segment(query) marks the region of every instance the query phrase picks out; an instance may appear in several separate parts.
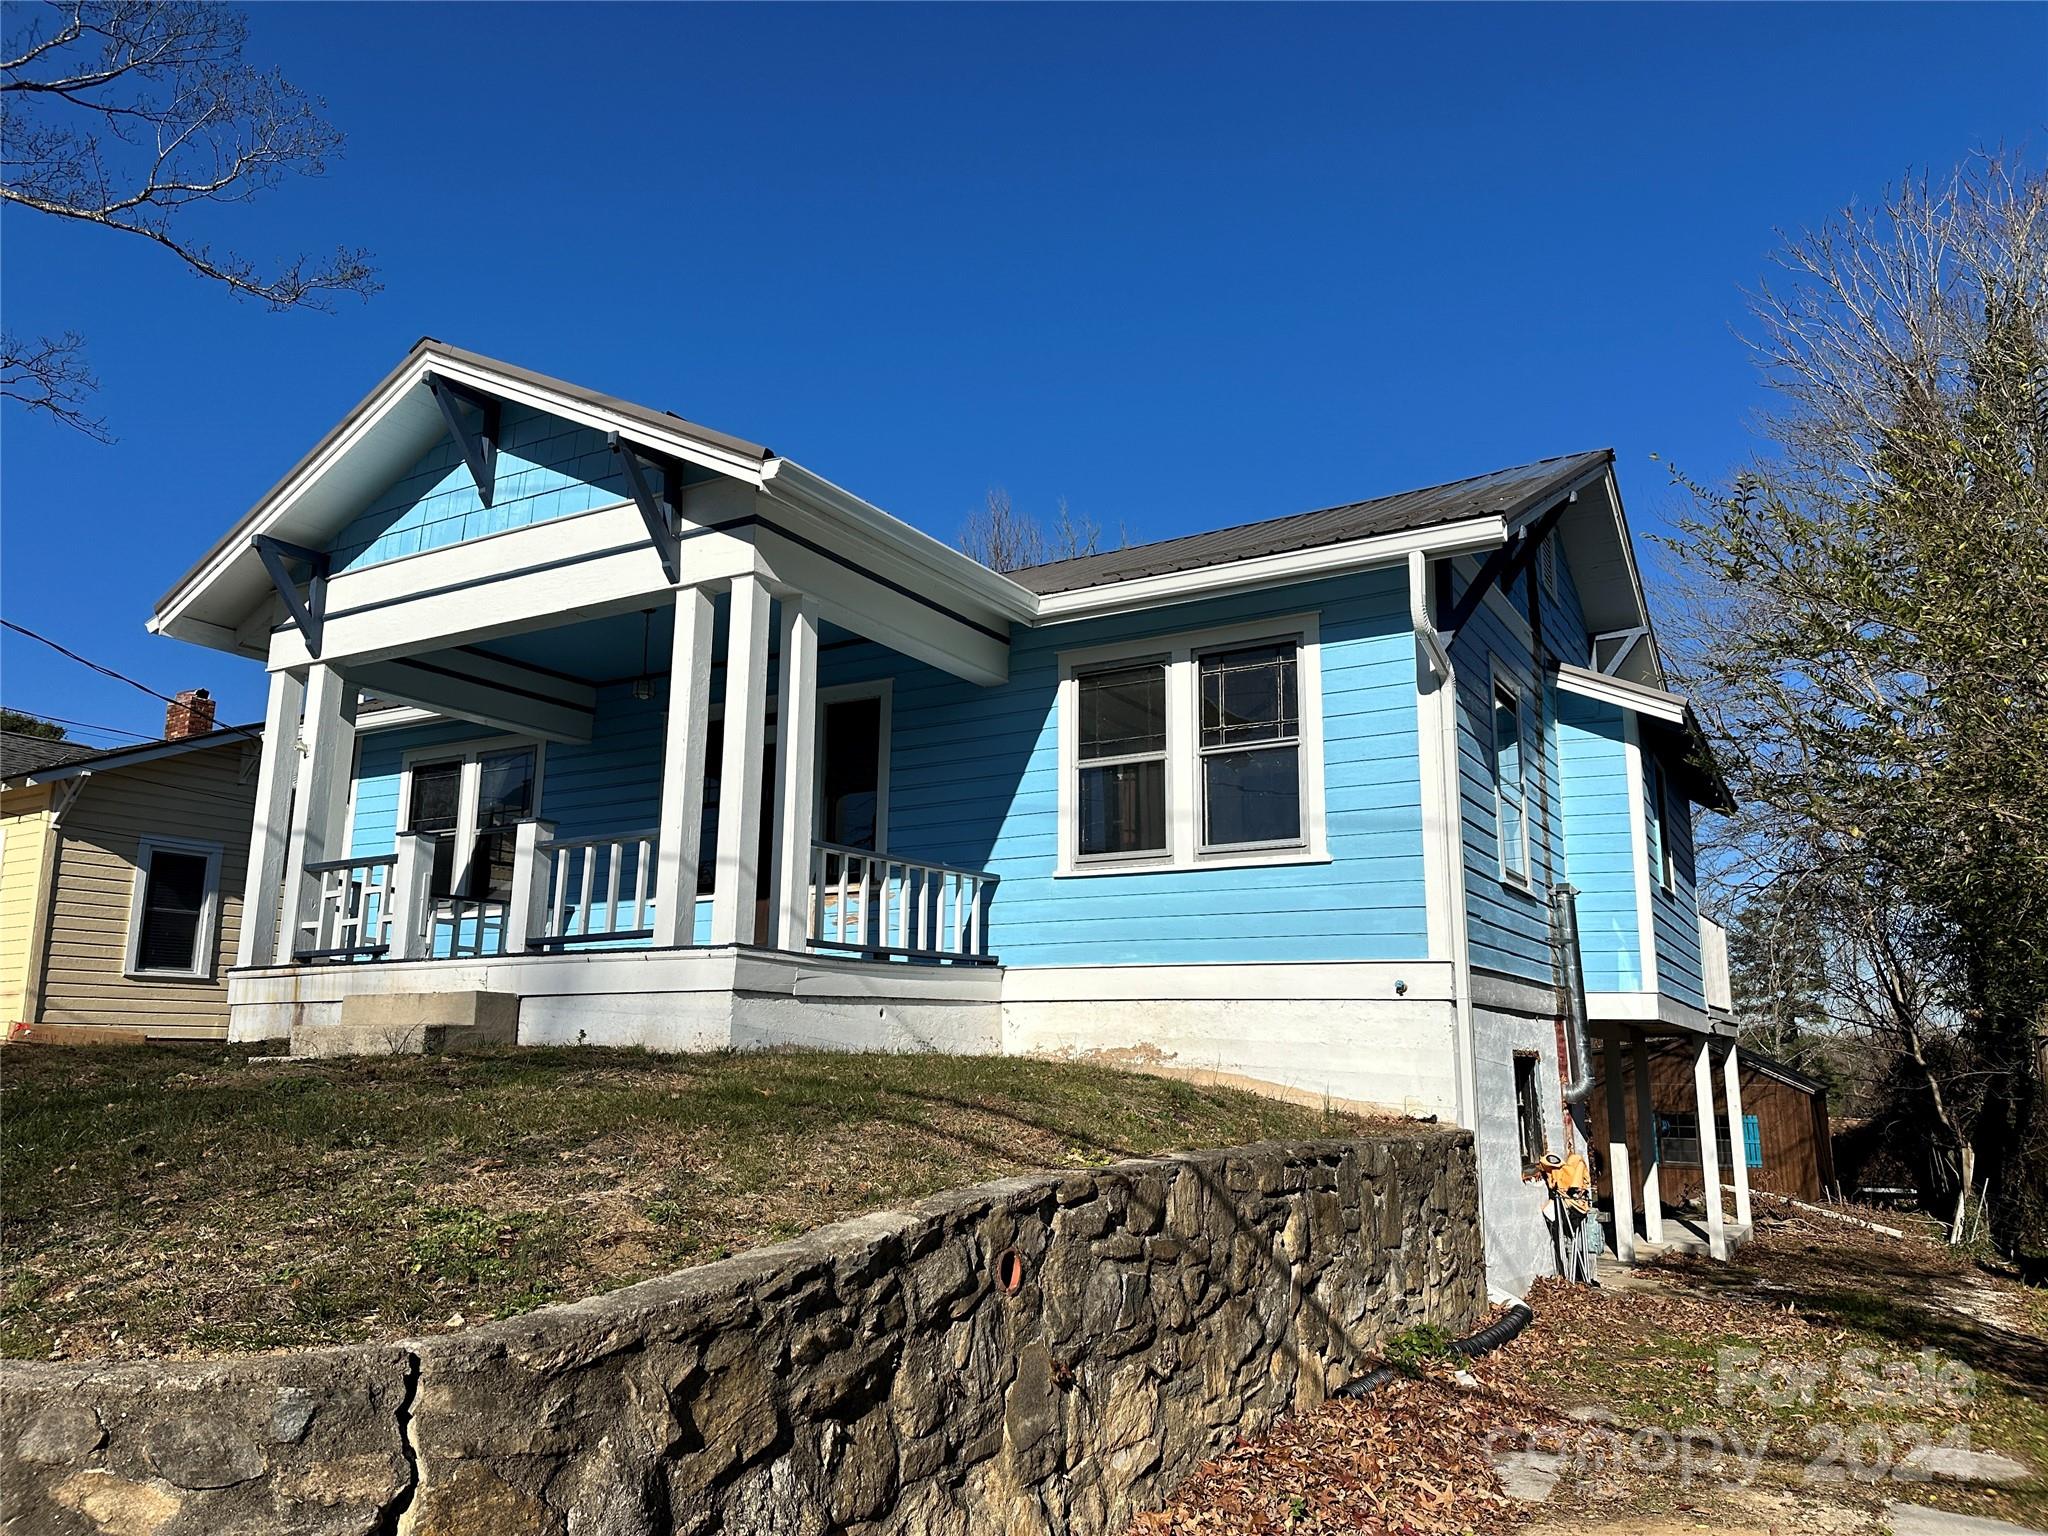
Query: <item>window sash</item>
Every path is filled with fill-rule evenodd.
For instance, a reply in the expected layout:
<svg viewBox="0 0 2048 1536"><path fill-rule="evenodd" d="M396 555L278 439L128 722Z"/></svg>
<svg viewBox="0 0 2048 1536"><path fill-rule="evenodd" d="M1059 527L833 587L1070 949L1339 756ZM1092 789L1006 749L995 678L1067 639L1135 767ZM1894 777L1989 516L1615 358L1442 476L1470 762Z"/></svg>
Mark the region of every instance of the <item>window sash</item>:
<svg viewBox="0 0 2048 1536"><path fill-rule="evenodd" d="M138 843L123 963L123 975L150 978L192 978L208 976L214 963L221 850L218 845L145 835Z"/></svg>
<svg viewBox="0 0 2048 1536"><path fill-rule="evenodd" d="M1490 722L1501 879L1526 888L1531 882L1529 825L1525 771L1527 741L1521 694L1506 683L1495 681ZM1502 717L1505 711L1512 722L1512 734L1503 742Z"/></svg>
<svg viewBox="0 0 2048 1536"><path fill-rule="evenodd" d="M145 876L136 970L188 975L196 970L200 952L201 927L206 913L209 859L203 854L168 848L152 848ZM181 864L186 867L181 873L194 883L189 895L175 888L179 881L172 871ZM182 958L171 958L182 942Z"/></svg>
<svg viewBox="0 0 2048 1536"><path fill-rule="evenodd" d="M1073 857L1076 863L1153 861L1170 856L1173 806L1170 764L1170 704L1171 666L1166 659L1139 658L1082 672L1075 676L1077 716L1075 727L1076 760L1072 771L1075 818ZM1148 674L1157 679L1158 747L1104 752L1099 741L1092 750L1088 740L1090 684L1141 679ZM1157 767L1157 806L1136 806L1137 835L1146 831L1145 821L1157 817L1157 838L1090 850L1090 784L1103 782L1104 774L1120 791L1126 783L1143 786L1150 774L1125 775L1115 770ZM1115 742L1155 740L1150 733L1109 738Z"/></svg>

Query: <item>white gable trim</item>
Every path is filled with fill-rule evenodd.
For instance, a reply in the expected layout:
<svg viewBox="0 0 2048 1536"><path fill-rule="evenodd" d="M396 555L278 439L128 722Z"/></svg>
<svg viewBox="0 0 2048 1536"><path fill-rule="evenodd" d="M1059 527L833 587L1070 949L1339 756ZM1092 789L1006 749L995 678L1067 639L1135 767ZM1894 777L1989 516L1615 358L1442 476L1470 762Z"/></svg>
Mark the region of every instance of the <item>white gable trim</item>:
<svg viewBox="0 0 2048 1536"><path fill-rule="evenodd" d="M1554 667L1556 685L1560 690L1608 704L1673 725L1684 724L1687 703L1682 696L1574 665L1561 663Z"/></svg>

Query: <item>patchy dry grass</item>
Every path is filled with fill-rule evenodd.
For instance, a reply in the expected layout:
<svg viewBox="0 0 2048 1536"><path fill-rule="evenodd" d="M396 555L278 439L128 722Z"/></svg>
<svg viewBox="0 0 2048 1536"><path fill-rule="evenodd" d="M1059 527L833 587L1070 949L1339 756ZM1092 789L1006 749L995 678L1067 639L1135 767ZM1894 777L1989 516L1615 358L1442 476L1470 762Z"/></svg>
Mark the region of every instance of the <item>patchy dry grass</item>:
<svg viewBox="0 0 2048 1536"><path fill-rule="evenodd" d="M1455 1374L1437 1339L1418 1330L1390 1344L1387 1356L1418 1375L1357 1402L1335 1401L1243 1443L1190 1478L1166 1510L1135 1522L1149 1536L1451 1536L1524 1530L1536 1536L1669 1536L1713 1530L1728 1536L1877 1536L1895 1499L2048 1527L2048 1298L1919 1235L1897 1240L1808 1217L1759 1196L1762 1235L1729 1265L1681 1259L1630 1274L1610 1265L1604 1291L1543 1280L1531 1295L1536 1321L1516 1340ZM1903 1451L1933 1442L2014 1456L2037 1474L2018 1484L1918 1480L1896 1466ZM1540 1503L1511 1501L1488 1451L1541 1451ZM1761 1381L1728 1372L1723 1350L1750 1351L1781 1374Z"/></svg>
<svg viewBox="0 0 2048 1536"><path fill-rule="evenodd" d="M2048 1516L2048 1341L2041 1336L2042 1295L1982 1269L1966 1255L1918 1235L1895 1239L1801 1215L1782 1203L1760 1196L1759 1236L1728 1264L1678 1258L1647 1268L1642 1284L1596 1292L1544 1281L1534 1297L1538 1326L1476 1368L1483 1381L1532 1393L1556 1406L1603 1408L1620 1431L1661 1431L1756 1453L1753 1472L1724 1456L1685 1495L1706 1509L1746 1474L1749 1494L1774 1491L1875 1517L1887 1500L1901 1499L2038 1525ZM1918 1479L1900 1462L1926 1445L1952 1445L2013 1456L2036 1475L2011 1485ZM1756 1376L1723 1351L1755 1351Z"/></svg>
<svg viewBox="0 0 2048 1536"><path fill-rule="evenodd" d="M251 1065L232 1047L6 1048L0 1055L0 1354L21 1358L219 1352L415 1334L593 1293L794 1234L822 1223L1010 1173L1275 1137L1345 1133L1359 1122L1242 1093L1085 1066L1012 1059L785 1052L663 1057L616 1050L523 1050L477 1056Z"/></svg>

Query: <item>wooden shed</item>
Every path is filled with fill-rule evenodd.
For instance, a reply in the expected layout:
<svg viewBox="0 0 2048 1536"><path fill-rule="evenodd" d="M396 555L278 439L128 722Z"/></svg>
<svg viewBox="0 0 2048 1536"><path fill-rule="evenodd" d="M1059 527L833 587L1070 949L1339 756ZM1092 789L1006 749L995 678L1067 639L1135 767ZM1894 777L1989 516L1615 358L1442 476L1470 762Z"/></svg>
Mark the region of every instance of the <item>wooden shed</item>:
<svg viewBox="0 0 2048 1536"><path fill-rule="evenodd" d="M1835 1185L1825 1085L1774 1059L1745 1048L1739 1051L1745 1154L1751 1188L1816 1202ZM1699 1191L1699 1135L1691 1049L1680 1042L1650 1048L1651 1097L1657 1121L1655 1135L1662 1162L1662 1185L1667 1201L1681 1200ZM1589 1096L1593 1147L1607 1145L1606 1092L1599 1088ZM1633 1063L1624 1063L1623 1104L1636 1103ZM1604 1170L1599 1185L1607 1193Z"/></svg>

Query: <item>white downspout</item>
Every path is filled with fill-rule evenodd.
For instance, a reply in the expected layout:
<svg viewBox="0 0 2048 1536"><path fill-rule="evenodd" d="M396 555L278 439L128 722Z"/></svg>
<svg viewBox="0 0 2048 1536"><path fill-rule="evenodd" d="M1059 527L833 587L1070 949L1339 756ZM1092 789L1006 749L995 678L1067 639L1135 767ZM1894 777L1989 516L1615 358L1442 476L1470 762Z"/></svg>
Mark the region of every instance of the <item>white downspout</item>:
<svg viewBox="0 0 2048 1536"><path fill-rule="evenodd" d="M1438 818L1447 897L1445 902L1455 1007L1454 1072L1458 1123L1476 1133L1478 1095L1471 994L1469 936L1466 909L1455 672L1450 655L1429 613L1427 586L1428 561L1424 551L1411 551L1408 557L1409 596L1412 628L1437 684L1432 695L1439 737L1437 794L1445 813Z"/></svg>

